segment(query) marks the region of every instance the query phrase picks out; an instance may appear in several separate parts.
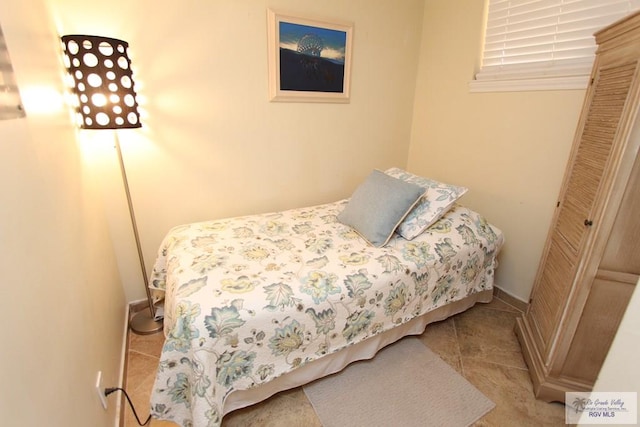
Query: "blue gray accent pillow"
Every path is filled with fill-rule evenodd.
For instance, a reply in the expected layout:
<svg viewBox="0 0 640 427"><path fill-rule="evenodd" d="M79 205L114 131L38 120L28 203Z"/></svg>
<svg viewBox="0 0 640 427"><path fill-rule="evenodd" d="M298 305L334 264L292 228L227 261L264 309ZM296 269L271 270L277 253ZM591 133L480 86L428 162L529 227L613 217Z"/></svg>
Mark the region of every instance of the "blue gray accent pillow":
<svg viewBox="0 0 640 427"><path fill-rule="evenodd" d="M371 244L377 247L381 247L388 243L398 225L412 209L425 193L425 189L418 185L406 182L388 175L375 169L355 191L344 209L337 217L338 221L351 227Z"/></svg>

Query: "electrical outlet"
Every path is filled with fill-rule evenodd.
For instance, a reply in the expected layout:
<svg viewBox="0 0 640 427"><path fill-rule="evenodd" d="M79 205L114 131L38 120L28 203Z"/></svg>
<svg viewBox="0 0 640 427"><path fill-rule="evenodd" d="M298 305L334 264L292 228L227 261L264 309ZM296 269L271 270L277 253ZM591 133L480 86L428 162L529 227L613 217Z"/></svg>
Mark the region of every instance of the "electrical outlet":
<svg viewBox="0 0 640 427"><path fill-rule="evenodd" d="M102 384L102 372L98 371L96 376L95 387L97 393L99 397L100 401L102 405L105 410L107 409L107 401L104 388Z"/></svg>

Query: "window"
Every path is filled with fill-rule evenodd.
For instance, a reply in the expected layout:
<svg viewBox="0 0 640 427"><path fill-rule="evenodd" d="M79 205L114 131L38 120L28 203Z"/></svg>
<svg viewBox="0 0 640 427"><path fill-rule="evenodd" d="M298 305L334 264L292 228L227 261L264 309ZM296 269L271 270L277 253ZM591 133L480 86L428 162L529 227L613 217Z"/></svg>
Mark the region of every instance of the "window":
<svg viewBox="0 0 640 427"><path fill-rule="evenodd" d="M596 49L594 33L640 8L640 0L488 0L488 6L482 65L470 87L471 92L492 91L544 90L565 89L586 89Z"/></svg>
<svg viewBox="0 0 640 427"><path fill-rule="evenodd" d="M0 29L0 120L14 119L24 117L25 113L21 103L20 95L16 84L7 46L1 28Z"/></svg>

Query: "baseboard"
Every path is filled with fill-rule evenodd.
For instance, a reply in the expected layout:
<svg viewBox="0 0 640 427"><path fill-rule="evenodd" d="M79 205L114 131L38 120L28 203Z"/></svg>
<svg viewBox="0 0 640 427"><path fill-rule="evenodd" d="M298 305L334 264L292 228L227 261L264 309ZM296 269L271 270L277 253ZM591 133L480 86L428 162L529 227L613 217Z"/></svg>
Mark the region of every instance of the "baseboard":
<svg viewBox="0 0 640 427"><path fill-rule="evenodd" d="M494 285L494 296L524 313L528 307L528 303L516 297L504 290Z"/></svg>
<svg viewBox="0 0 640 427"><path fill-rule="evenodd" d="M119 387L124 388L126 387L125 381L127 373L128 357L129 335L128 337L129 329L129 320L131 315L131 305L127 303L125 311L123 337L123 341L121 347L121 358L119 380L118 379ZM124 413L123 409L125 396L121 393L117 393L121 396L117 400L116 407L115 427L120 427L124 426Z"/></svg>
<svg viewBox="0 0 640 427"><path fill-rule="evenodd" d="M128 319L129 319L135 314L149 307L149 303L147 299L142 299L140 300L131 301L128 305L129 312L129 316Z"/></svg>

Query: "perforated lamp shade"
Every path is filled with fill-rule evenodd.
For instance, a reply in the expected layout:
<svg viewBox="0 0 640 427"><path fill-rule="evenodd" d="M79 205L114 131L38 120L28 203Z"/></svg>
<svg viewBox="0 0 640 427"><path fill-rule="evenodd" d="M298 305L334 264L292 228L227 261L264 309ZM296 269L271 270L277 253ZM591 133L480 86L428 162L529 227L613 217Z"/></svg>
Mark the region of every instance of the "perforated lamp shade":
<svg viewBox="0 0 640 427"><path fill-rule="evenodd" d="M78 103L75 107L80 127L84 129L110 129L137 128L141 127L136 94L132 77L131 62L127 53L128 43L121 40L106 37L83 35L66 35L61 38L65 55L65 65L73 80L72 92L78 96Z"/></svg>
<svg viewBox="0 0 640 427"><path fill-rule="evenodd" d="M150 334L161 330L163 325L161 318L156 318L156 313L150 293L148 279L129 186L118 135L118 129L141 127L136 94L132 77L131 62L127 55L128 43L121 40L106 37L82 35L67 35L62 37L65 65L70 75L72 92L77 96L77 102L74 106L77 116L78 125L84 129L112 129L126 196L148 304L148 308L134 314L128 323L133 331L140 334Z"/></svg>

